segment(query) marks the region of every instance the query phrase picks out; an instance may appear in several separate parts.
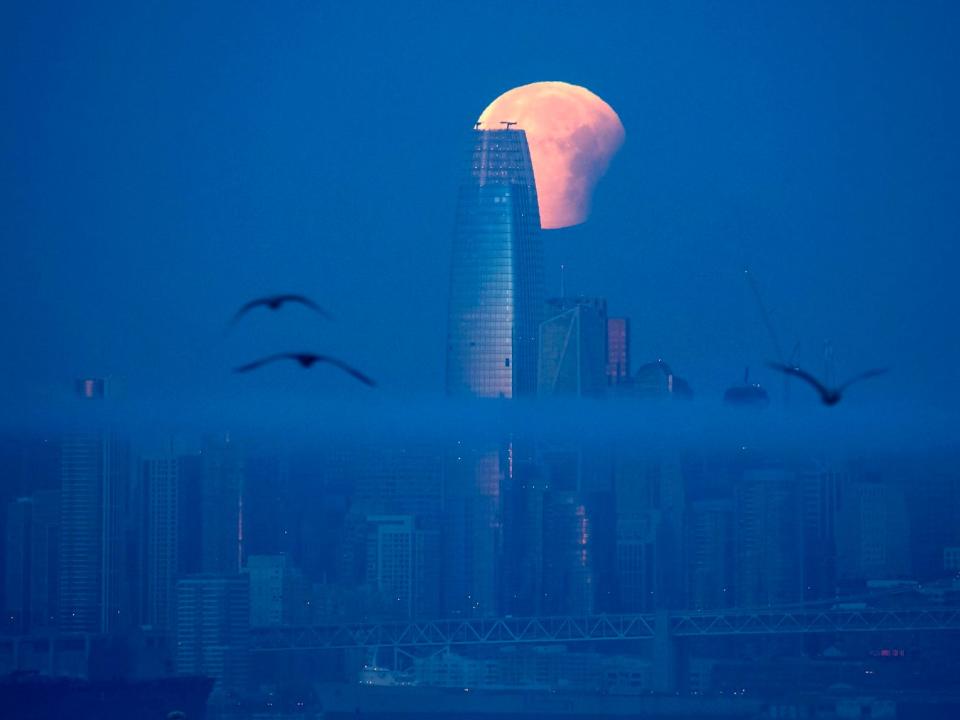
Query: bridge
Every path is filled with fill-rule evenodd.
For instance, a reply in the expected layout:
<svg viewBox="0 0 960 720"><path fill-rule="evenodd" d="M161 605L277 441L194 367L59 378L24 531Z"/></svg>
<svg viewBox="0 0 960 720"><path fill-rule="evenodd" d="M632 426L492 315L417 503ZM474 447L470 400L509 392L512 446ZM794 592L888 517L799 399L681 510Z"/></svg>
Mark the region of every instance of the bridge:
<svg viewBox="0 0 960 720"><path fill-rule="evenodd" d="M666 640L685 637L699 637L905 631L960 631L960 606L933 606L908 609L850 608L729 610L702 612L546 617L513 617L346 623L303 627L254 628L252 632L252 649L259 651L319 650L378 647L408 650L456 646L538 644L611 641Z"/></svg>

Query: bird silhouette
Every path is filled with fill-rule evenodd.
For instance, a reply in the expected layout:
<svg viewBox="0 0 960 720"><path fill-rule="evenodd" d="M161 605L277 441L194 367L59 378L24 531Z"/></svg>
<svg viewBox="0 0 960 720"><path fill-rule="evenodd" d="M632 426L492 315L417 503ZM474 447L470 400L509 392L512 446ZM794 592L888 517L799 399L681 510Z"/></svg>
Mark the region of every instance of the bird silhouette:
<svg viewBox="0 0 960 720"><path fill-rule="evenodd" d="M297 294L278 294L280 295L267 296L251 300L242 306L236 313L233 318L232 322L235 323L241 319L246 313L257 307L263 306L275 311L283 305L287 303L295 303L303 305L313 310L328 320L333 320L332 315L313 301L305 296Z"/></svg>
<svg viewBox="0 0 960 720"><path fill-rule="evenodd" d="M270 363L285 359L294 360L306 369L317 363L324 363L332 365L347 373L359 381L370 387L376 387L376 382L368 376L337 358L330 356L311 353L295 353L289 352L273 354L238 367L234 368L234 372L239 373L250 372Z"/></svg>
<svg viewBox="0 0 960 720"><path fill-rule="evenodd" d="M805 381L817 390L824 405L831 406L835 405L841 401L843 392L854 383L884 374L888 372L887 368L870 369L855 376L836 388L829 388L812 375L798 367L772 362L767 362L768 367L779 371L787 375L796 377Z"/></svg>

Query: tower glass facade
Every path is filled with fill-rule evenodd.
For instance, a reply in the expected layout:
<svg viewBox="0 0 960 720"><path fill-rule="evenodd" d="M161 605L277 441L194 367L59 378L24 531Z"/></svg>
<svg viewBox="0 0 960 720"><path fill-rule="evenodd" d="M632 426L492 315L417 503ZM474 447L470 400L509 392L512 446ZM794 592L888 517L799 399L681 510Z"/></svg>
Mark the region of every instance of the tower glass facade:
<svg viewBox="0 0 960 720"><path fill-rule="evenodd" d="M80 632L111 632L130 619L124 611L123 593L129 583L125 582L126 524L128 520L129 478L129 447L112 432L71 433L61 442L61 516L59 581L61 629Z"/></svg>
<svg viewBox="0 0 960 720"><path fill-rule="evenodd" d="M540 396L594 396L603 393L606 378L607 330L606 301L598 298L559 298L547 302L551 316L540 324L538 390Z"/></svg>
<svg viewBox="0 0 960 720"><path fill-rule="evenodd" d="M446 376L449 395L491 398L508 398L536 394L538 329L543 307L543 255L537 194L526 135L523 130L475 130L469 146L470 165L459 191L450 284Z"/></svg>

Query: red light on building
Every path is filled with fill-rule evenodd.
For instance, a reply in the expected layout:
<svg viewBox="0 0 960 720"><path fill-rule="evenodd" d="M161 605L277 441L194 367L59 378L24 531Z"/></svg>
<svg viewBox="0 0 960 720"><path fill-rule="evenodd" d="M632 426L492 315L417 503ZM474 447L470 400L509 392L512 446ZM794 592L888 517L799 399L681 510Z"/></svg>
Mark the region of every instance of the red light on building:
<svg viewBox="0 0 960 720"><path fill-rule="evenodd" d="M884 648L873 653L874 656L885 657L905 657L905 650L898 648Z"/></svg>
<svg viewBox="0 0 960 720"><path fill-rule="evenodd" d="M75 384L75 388L77 395L85 399L102 398L105 396L105 381L101 378L83 378L77 380Z"/></svg>

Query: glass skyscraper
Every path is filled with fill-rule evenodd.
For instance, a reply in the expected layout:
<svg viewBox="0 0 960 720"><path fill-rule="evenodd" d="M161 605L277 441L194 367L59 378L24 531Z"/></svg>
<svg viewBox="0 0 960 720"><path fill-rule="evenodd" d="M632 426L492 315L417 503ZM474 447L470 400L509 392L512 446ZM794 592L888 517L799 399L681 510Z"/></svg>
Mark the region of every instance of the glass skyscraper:
<svg viewBox="0 0 960 720"><path fill-rule="evenodd" d="M536 395L537 386L538 331L544 308L543 261L538 200L526 134L521 129L473 130L467 149L469 161L459 188L451 270L446 361L446 391L451 397L510 398ZM512 606L513 585L504 579L517 575L504 561L514 549L510 531L505 531L504 502L519 491L513 471L513 444L509 437L484 441L468 438L449 451L445 475L443 612L458 614L491 615Z"/></svg>
<svg viewBox="0 0 960 720"><path fill-rule="evenodd" d="M474 130L469 147L470 164L459 190L450 284L446 372L447 394L487 398L510 398L536 394L538 329L543 310L543 255L537 194L526 134L522 129Z"/></svg>
<svg viewBox="0 0 960 720"><path fill-rule="evenodd" d="M574 297L553 299L547 302L551 316L540 325L538 388L540 396L598 396L605 390L607 363L607 314L606 301L599 298Z"/></svg>

